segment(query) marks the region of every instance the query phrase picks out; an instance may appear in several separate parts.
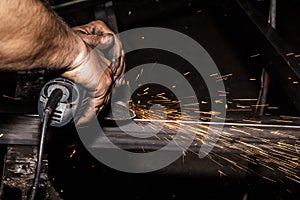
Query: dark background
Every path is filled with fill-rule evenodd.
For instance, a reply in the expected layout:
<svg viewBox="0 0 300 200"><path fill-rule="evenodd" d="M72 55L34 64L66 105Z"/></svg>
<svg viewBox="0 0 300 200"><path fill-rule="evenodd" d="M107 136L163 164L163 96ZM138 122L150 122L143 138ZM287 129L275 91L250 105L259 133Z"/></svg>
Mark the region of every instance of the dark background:
<svg viewBox="0 0 300 200"><path fill-rule="evenodd" d="M58 130L54 128L46 149L49 156L51 180L54 186L64 199L112 199L116 198L129 199L265 199L299 199L300 184L287 180L279 181L275 183L252 174L245 174L234 170L226 176L219 175L218 168L211 160L200 160L194 155L189 154L185 158L181 158L170 166L156 172L141 174L133 174L117 171L100 163L89 154L81 143L74 129L71 125ZM231 109L228 114L234 116L238 116L237 119L245 119L255 115L254 110L238 112L234 110L240 105L251 106L254 102L237 102L233 99L246 98L253 99L257 98L259 92L261 71L264 66L259 58L250 58L259 52L259 42L249 33L248 35L243 32L243 26L248 24L232 16L227 6L231 1L207 1L185 0L178 1L164 0L120 0L112 2L117 22L118 32L145 26L166 27L183 33L194 39L206 49L213 59L222 75L231 74L224 82L228 94L227 99L233 104L228 104ZM299 24L300 14L300 2L295 0L278 1L277 32L295 54L300 54L300 28ZM127 54L127 69L148 62L159 62L173 67L179 71L184 71L192 68L183 60L168 53L155 50L146 50ZM277 117L284 115L299 116L299 112L285 94L280 85L271 77L267 103L272 107L278 107L278 109L266 109L266 116ZM92 6L76 6L70 11L58 8L58 14L71 26L84 24L94 19L94 11ZM206 87L201 77L192 73L189 80L197 93L199 101L209 101ZM15 73L1 73L6 86L1 89L1 93L14 95L14 87L17 77ZM264 15L267 21L269 1L259 1L251 0L255 7ZM35 112L35 99L26 101L28 106L24 108L24 112ZM61 0L53 0L49 2L55 6L69 1ZM201 110L210 110L210 105L200 105ZM6 107L5 112L14 112L12 108Z"/></svg>

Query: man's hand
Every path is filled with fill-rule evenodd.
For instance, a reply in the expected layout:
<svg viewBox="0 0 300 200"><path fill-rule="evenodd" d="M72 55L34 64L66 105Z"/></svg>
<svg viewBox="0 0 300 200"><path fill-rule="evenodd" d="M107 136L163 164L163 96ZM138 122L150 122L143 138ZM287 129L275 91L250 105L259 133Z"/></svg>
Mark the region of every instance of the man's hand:
<svg viewBox="0 0 300 200"><path fill-rule="evenodd" d="M80 50L80 53L74 61L72 65L68 67L67 71L61 75L72 80L80 84L89 90L89 94L90 96L87 108L83 114L76 123L78 125L82 125L86 123L94 116L100 112L104 108L111 96L111 91L113 86L123 84L123 77L125 69L124 52L120 41L113 31L112 31L101 21L93 21L85 25L74 27L72 28L80 37L84 42Z"/></svg>
<svg viewBox="0 0 300 200"><path fill-rule="evenodd" d="M28 70L41 68L45 68L53 70L65 70L62 75L80 84L89 90L90 98L88 102L88 108L77 122L77 124L82 124L87 122L104 107L110 97L112 87L121 83L125 68L124 61L124 54L120 40L102 21L93 21L85 25L72 28L67 25L55 12L44 5L47 2L27 0L17 0L13 1L3 0L0 3L0 70ZM28 13L28 8L32 9Z"/></svg>

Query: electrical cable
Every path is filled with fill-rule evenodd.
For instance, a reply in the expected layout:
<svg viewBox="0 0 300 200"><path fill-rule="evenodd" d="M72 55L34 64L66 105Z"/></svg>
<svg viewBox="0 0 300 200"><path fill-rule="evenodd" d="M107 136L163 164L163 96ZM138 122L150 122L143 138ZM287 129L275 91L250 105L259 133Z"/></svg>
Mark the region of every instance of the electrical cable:
<svg viewBox="0 0 300 200"><path fill-rule="evenodd" d="M60 89L56 89L54 90L53 90L48 100L45 108L43 112L43 121L40 139L39 149L38 153L37 164L32 190L29 200L34 200L36 195L41 173L42 167L42 159L43 155L44 147L49 120L53 111L54 111L58 103L62 97L63 95L63 91Z"/></svg>

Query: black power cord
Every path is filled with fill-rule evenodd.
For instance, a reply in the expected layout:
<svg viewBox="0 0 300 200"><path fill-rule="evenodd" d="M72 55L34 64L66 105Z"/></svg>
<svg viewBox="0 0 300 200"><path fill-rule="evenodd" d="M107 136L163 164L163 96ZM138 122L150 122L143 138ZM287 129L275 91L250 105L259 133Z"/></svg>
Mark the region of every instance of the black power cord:
<svg viewBox="0 0 300 200"><path fill-rule="evenodd" d="M48 99L46 106L43 112L43 123L40 138L39 150L38 154L37 165L34 180L31 194L29 200L34 200L36 195L37 190L39 183L41 170L42 168L42 158L44 149L44 145L46 137L47 129L49 121L50 118L52 113L55 109L58 103L61 99L63 95L63 91L60 89L54 89Z"/></svg>

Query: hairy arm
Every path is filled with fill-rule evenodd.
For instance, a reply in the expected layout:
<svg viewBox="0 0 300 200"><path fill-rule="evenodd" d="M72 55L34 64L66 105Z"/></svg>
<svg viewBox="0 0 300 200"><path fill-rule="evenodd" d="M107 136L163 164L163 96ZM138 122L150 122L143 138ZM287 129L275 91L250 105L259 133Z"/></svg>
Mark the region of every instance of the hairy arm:
<svg viewBox="0 0 300 200"><path fill-rule="evenodd" d="M123 76L125 67L124 57L124 53L121 42L117 36L101 21L97 20L81 26L71 28L46 5L39 0L0 0L0 70L27 70L41 68L47 68L53 70L61 70L63 76L70 79L83 86L89 91L89 99L84 113L78 119L77 124L85 124L92 118L102 110L110 98L111 90L112 86ZM103 54L102 49L109 50L109 56ZM111 61L108 57L114 58Z"/></svg>
<svg viewBox="0 0 300 200"><path fill-rule="evenodd" d="M58 69L62 69L66 67L76 65L78 61L79 61L88 54L85 44L80 37L57 16L52 10L47 8L40 0L0 0L0 70L23 70L41 68Z"/></svg>

